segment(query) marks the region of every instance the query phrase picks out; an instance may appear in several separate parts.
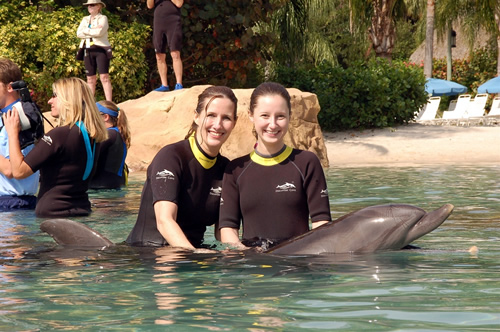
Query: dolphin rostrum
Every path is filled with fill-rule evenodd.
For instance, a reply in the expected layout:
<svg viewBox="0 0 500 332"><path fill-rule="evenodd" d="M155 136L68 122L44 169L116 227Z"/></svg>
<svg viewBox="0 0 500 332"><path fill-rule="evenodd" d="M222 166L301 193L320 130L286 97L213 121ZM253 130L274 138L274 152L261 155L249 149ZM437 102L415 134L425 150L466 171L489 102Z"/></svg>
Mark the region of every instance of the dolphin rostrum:
<svg viewBox="0 0 500 332"><path fill-rule="evenodd" d="M432 231L442 224L452 212L454 205L446 204L438 209L428 213L422 209L411 205L401 204L386 204L366 207L348 214L299 236L288 240L270 249L266 253L289 255L302 254L341 253L368 253L383 250L400 250L415 240ZM40 223L41 230L51 235L57 243L64 246L103 248L113 246L112 242L96 231L81 223L67 219L50 219Z"/></svg>
<svg viewBox="0 0 500 332"><path fill-rule="evenodd" d="M446 204L438 209L428 213L422 209L411 205L399 204L387 204L367 207L353 212L301 235L286 241L270 249L268 253L289 255L298 254L345 253L368 253L382 250L401 249L408 245L415 240L432 231L443 223L451 213L454 205Z"/></svg>

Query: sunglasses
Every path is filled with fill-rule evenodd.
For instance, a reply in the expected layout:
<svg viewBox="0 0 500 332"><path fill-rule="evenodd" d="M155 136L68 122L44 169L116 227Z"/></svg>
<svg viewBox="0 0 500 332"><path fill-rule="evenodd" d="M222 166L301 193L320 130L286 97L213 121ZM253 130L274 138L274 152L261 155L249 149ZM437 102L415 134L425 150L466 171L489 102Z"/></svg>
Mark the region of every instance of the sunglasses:
<svg viewBox="0 0 500 332"><path fill-rule="evenodd" d="M88 7L92 7L97 6L97 4L89 4Z"/></svg>

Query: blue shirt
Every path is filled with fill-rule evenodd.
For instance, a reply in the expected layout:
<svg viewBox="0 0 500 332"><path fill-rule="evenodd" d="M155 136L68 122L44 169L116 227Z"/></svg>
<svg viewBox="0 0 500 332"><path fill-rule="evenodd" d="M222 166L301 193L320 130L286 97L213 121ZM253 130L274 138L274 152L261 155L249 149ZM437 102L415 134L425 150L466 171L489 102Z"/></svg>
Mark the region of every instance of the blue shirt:
<svg viewBox="0 0 500 332"><path fill-rule="evenodd" d="M37 193L39 181L39 171L24 179L19 180L7 178L4 174L0 173L0 196L9 196L34 195ZM3 126L3 122L1 122L0 137L0 155L1 155L9 160L9 147L7 131ZM35 144L31 144L22 150L23 155L26 156L33 148ZM16 101L0 110L2 114L10 110L15 103L20 100L16 100Z"/></svg>

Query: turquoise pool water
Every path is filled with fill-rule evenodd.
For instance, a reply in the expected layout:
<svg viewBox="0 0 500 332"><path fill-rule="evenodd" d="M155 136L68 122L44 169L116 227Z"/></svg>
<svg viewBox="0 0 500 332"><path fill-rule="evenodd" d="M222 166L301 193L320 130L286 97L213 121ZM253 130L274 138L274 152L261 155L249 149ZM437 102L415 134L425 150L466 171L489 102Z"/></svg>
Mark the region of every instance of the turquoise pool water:
<svg viewBox="0 0 500 332"><path fill-rule="evenodd" d="M176 252L166 248L151 253L120 245L105 251L60 249L50 237L40 232L38 226L41 221L28 212L0 214L0 331L45 331L56 330L101 331L315 331L328 330L349 331L367 329L377 331L431 331L498 330L500 326L500 192L499 167L428 167L423 168L375 168L329 169L327 173L333 217L337 217L361 207L392 202L413 204L429 210L448 202L455 205L455 211L444 224L433 232L416 241L423 250L382 252L368 255L330 255L311 257L282 257L235 252L224 254L197 254ZM123 191L91 192L94 213L88 218L79 219L117 242L123 241L135 222L144 174L133 174L130 187ZM473 245L480 247L476 255L466 251ZM210 231L207 242L216 243Z"/></svg>

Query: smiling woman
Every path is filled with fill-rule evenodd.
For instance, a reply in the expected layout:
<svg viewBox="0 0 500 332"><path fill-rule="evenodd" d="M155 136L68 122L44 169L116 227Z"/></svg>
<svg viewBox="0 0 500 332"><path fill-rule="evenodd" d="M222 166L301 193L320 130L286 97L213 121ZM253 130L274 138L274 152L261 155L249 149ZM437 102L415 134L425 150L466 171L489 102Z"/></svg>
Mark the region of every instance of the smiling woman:
<svg viewBox="0 0 500 332"><path fill-rule="evenodd" d="M194 249L202 244L206 227L218 222L221 188L224 170L229 160L219 154L219 150L229 136L236 123L237 115L237 100L232 90L222 86L213 86L206 89L199 95L193 122L185 140L166 146L159 151L148 168L147 175L141 198L141 203L136 223L126 242L134 246L170 246Z"/></svg>
<svg viewBox="0 0 500 332"><path fill-rule="evenodd" d="M257 139L255 150L250 154L234 160L230 163L224 175L219 225L221 234L221 241L244 248L238 237L238 233L241 221L243 220L243 243L252 246L261 246L265 249L290 238L303 234L309 230L309 218L311 218L313 229L331 220L328 194L325 177L318 157L312 152L294 149L285 145L284 138L289 126L291 109L290 95L284 87L277 83L267 82L258 86L251 95L249 116L255 127L255 135Z"/></svg>

